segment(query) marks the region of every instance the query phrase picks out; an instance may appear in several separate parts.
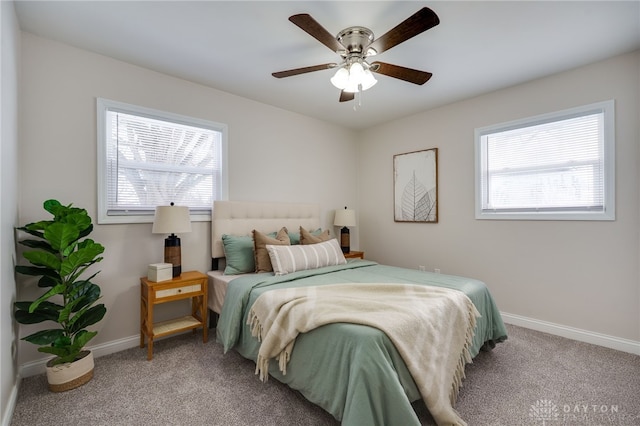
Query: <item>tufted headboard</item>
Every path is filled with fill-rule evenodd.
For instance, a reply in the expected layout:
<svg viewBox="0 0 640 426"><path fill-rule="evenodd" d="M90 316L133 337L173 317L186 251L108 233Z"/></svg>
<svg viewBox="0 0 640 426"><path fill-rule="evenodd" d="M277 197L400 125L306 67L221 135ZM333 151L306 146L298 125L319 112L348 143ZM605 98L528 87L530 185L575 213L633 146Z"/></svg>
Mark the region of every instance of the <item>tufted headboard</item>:
<svg viewBox="0 0 640 426"><path fill-rule="evenodd" d="M233 235L250 235L253 229L266 233L276 231L284 226L291 231L297 232L300 226L310 229L316 229L320 227L320 209L318 204L259 202L228 201L214 201L212 221L212 257L215 265L216 259L224 257L224 251L222 241L222 235L226 234Z"/></svg>

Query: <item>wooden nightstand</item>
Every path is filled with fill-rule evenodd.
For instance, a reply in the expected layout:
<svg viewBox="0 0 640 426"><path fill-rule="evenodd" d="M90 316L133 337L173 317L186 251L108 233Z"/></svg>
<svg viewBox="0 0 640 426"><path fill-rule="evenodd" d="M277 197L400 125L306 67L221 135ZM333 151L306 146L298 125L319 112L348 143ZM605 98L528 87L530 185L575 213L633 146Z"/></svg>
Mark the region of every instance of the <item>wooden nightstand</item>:
<svg viewBox="0 0 640 426"><path fill-rule="evenodd" d="M143 348L145 344L145 335L148 339L148 348L147 359L151 360L153 356L153 342L155 338L192 329L195 333L196 329L202 327L203 331L203 342L207 342L208 338L207 315L207 296L208 280L206 275L196 271L184 272L178 277L165 281L157 282L149 281L146 276L141 278L140 339L140 347ZM187 298L191 298L191 315L155 323L153 321L154 305L170 302Z"/></svg>
<svg viewBox="0 0 640 426"><path fill-rule="evenodd" d="M357 258L364 259L364 252L362 251L351 251L347 253L344 253L345 258Z"/></svg>

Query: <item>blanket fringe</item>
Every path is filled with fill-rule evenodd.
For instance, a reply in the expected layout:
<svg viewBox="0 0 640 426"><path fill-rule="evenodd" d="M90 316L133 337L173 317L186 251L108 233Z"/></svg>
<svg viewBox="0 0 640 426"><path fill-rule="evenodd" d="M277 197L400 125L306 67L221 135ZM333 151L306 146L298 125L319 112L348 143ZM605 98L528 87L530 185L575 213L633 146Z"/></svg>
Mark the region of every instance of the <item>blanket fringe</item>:
<svg viewBox="0 0 640 426"><path fill-rule="evenodd" d="M251 334L261 342L263 335L263 328L257 315L252 309L250 312L246 324L250 326ZM268 372L269 362L269 358L258 354L256 365L255 374L259 375L260 381L267 382L269 374ZM294 343L292 340L276 357L276 359L279 363L279 370L286 376L286 368L290 358Z"/></svg>
<svg viewBox="0 0 640 426"><path fill-rule="evenodd" d="M276 358L279 363L279 368L283 375L286 375L287 371L287 365L290 359L293 344L291 343L286 346L284 350L278 354Z"/></svg>
<svg viewBox="0 0 640 426"><path fill-rule="evenodd" d="M246 324L250 326L251 334L255 337L260 341L262 340L263 329L258 317L252 308L249 314ZM256 365L255 374L260 376L259 377L262 382L266 382L268 378L268 367L269 359L258 354Z"/></svg>
<svg viewBox="0 0 640 426"><path fill-rule="evenodd" d="M258 355L256 362L256 369L254 374L259 375L260 380L264 383L268 380L269 373L268 375L268 369L269 359L260 355Z"/></svg>
<svg viewBox="0 0 640 426"><path fill-rule="evenodd" d="M249 325L252 336L256 337L260 343L263 335L263 328L257 315L253 309L251 309L247 321L247 325Z"/></svg>
<svg viewBox="0 0 640 426"><path fill-rule="evenodd" d="M469 350L472 345L476 326L476 318L481 316L473 304L469 300L468 305L469 327L466 332L464 347L457 364L452 385L449 396L452 406L455 406L462 383L463 379L466 378L465 369L466 364L472 363L472 358Z"/></svg>

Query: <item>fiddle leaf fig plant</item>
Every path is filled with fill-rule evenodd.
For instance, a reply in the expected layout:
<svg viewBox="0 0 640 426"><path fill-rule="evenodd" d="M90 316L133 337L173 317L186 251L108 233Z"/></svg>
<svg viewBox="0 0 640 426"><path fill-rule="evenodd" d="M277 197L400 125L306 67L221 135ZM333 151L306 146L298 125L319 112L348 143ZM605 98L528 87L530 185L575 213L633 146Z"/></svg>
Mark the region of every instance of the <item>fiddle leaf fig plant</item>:
<svg viewBox="0 0 640 426"><path fill-rule="evenodd" d="M100 255L105 251L103 246L86 237L93 231L93 224L86 210L74 207L70 204L66 206L55 200L48 200L43 203L44 210L53 215L53 219L28 224L18 229L38 239L25 239L18 242L30 249L23 252L23 256L32 266L19 265L15 267L16 272L28 276L40 277L37 284L45 292L35 300L15 302L14 318L21 324L32 324L50 321L56 323L57 327L38 331L21 339L40 346L38 351L55 355L50 365L72 362L78 359L84 347L98 332L85 329L100 321L106 313L105 304L96 304L101 294L100 287L91 281L99 271L85 278L83 276L89 267L103 259Z"/></svg>

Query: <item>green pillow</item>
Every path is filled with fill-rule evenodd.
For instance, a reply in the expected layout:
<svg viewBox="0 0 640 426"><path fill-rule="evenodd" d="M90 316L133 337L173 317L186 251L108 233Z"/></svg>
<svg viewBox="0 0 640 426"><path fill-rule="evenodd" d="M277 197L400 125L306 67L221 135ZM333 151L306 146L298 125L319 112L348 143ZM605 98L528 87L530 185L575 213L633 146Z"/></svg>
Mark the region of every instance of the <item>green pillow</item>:
<svg viewBox="0 0 640 426"><path fill-rule="evenodd" d="M288 232L288 233L290 240L291 245L297 245L301 244L301 236L300 232ZM322 230L323 229L319 228L311 232L311 234L315 236L322 234Z"/></svg>
<svg viewBox="0 0 640 426"><path fill-rule="evenodd" d="M224 272L225 275L233 275L245 273L251 273L255 272L254 242L252 236L236 236L224 234L222 238L226 261L226 266Z"/></svg>

